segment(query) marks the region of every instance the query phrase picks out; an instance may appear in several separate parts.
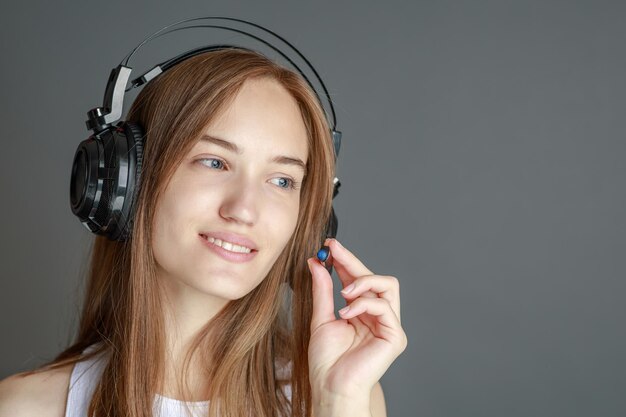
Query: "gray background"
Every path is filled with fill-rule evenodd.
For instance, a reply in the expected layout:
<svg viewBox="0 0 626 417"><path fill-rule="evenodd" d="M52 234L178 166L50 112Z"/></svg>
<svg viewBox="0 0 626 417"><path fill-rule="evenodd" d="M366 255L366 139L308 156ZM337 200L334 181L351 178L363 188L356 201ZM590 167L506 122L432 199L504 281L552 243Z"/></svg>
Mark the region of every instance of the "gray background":
<svg viewBox="0 0 626 417"><path fill-rule="evenodd" d="M626 4L616 1L495 1L343 2L326 1L306 2L268 1L74 2L25 2L2 6L0 15L2 151L0 155L1 206L0 377L37 366L67 345L74 331L85 260L91 237L68 208L70 168L77 144L88 136L84 123L87 111L100 104L109 70L146 35L171 22L198 15L232 15L266 25L296 44L315 64L333 94L344 139L338 167L343 187L334 203L340 220L339 238L376 273L396 276L401 280L402 319L410 344L382 378L389 416L626 416L625 254L626 244L625 199ZM212 42L211 32L194 32L155 44L136 63L137 70L188 49Z"/></svg>

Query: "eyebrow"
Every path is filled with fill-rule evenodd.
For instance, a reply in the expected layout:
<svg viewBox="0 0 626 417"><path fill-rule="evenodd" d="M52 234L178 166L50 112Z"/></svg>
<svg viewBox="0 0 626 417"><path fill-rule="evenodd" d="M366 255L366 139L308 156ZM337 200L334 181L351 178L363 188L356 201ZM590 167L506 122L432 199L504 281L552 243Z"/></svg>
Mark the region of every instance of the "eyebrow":
<svg viewBox="0 0 626 417"><path fill-rule="evenodd" d="M241 155L243 152L237 145L231 142L205 134L199 140L206 142L213 143L228 150L237 154Z"/></svg>
<svg viewBox="0 0 626 417"><path fill-rule="evenodd" d="M233 143L224 139L205 134L200 138L200 141L212 143L234 153L239 155L243 154L243 150ZM306 165L301 159L293 157L282 155L277 155L272 158L271 161L272 162L285 165L290 165L298 167L303 171L304 175L306 175L307 171Z"/></svg>

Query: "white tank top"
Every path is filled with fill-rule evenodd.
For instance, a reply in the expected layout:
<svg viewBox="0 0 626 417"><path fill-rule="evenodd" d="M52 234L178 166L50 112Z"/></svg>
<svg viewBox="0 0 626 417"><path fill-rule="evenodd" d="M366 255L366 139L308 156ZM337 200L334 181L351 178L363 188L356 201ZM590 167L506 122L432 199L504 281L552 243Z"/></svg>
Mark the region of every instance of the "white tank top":
<svg viewBox="0 0 626 417"><path fill-rule="evenodd" d="M88 407L96 386L99 381L107 361L104 352L90 359L82 361L76 363L71 373L70 382L66 407L65 417L87 417ZM184 401L172 399L156 393L153 404L153 415L156 417L189 417L185 405ZM193 417L203 416L208 415L209 401L195 401L193 402L186 402L191 412ZM291 401L291 387L288 383L284 389L287 398ZM291 361L287 367L277 369L278 373L290 372ZM84 350L84 353L91 351L95 346L92 345Z"/></svg>

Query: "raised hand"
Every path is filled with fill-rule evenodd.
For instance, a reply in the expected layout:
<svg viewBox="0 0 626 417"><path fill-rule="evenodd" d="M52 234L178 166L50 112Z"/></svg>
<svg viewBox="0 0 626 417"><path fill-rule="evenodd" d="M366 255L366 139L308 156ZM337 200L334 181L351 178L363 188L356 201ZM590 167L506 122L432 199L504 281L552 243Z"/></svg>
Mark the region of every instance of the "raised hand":
<svg viewBox="0 0 626 417"><path fill-rule="evenodd" d="M346 400L367 401L372 389L392 363L407 347L407 337L401 326L400 311L399 280L393 276L377 275L371 272L358 258L335 239L327 239L325 245L329 246L331 254L324 264L332 263L344 287L342 293L348 304L347 308L339 311L342 318L336 319L334 312L333 285L331 276L317 258L312 257L307 260L312 275L313 307L309 348L309 375L314 397L341 398Z"/></svg>

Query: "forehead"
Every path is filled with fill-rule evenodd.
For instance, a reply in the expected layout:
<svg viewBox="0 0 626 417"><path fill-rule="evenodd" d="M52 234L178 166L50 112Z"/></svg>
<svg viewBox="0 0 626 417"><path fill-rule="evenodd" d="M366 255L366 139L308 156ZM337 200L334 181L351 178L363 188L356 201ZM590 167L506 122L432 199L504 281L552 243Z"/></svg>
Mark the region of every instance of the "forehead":
<svg viewBox="0 0 626 417"><path fill-rule="evenodd" d="M267 78L256 78L246 80L233 100L224 106L219 113L205 129L203 133L210 136L222 138L234 143L244 153L251 152L256 153L290 155L306 160L308 153L308 146L307 131L297 102L285 88L277 81Z"/></svg>

